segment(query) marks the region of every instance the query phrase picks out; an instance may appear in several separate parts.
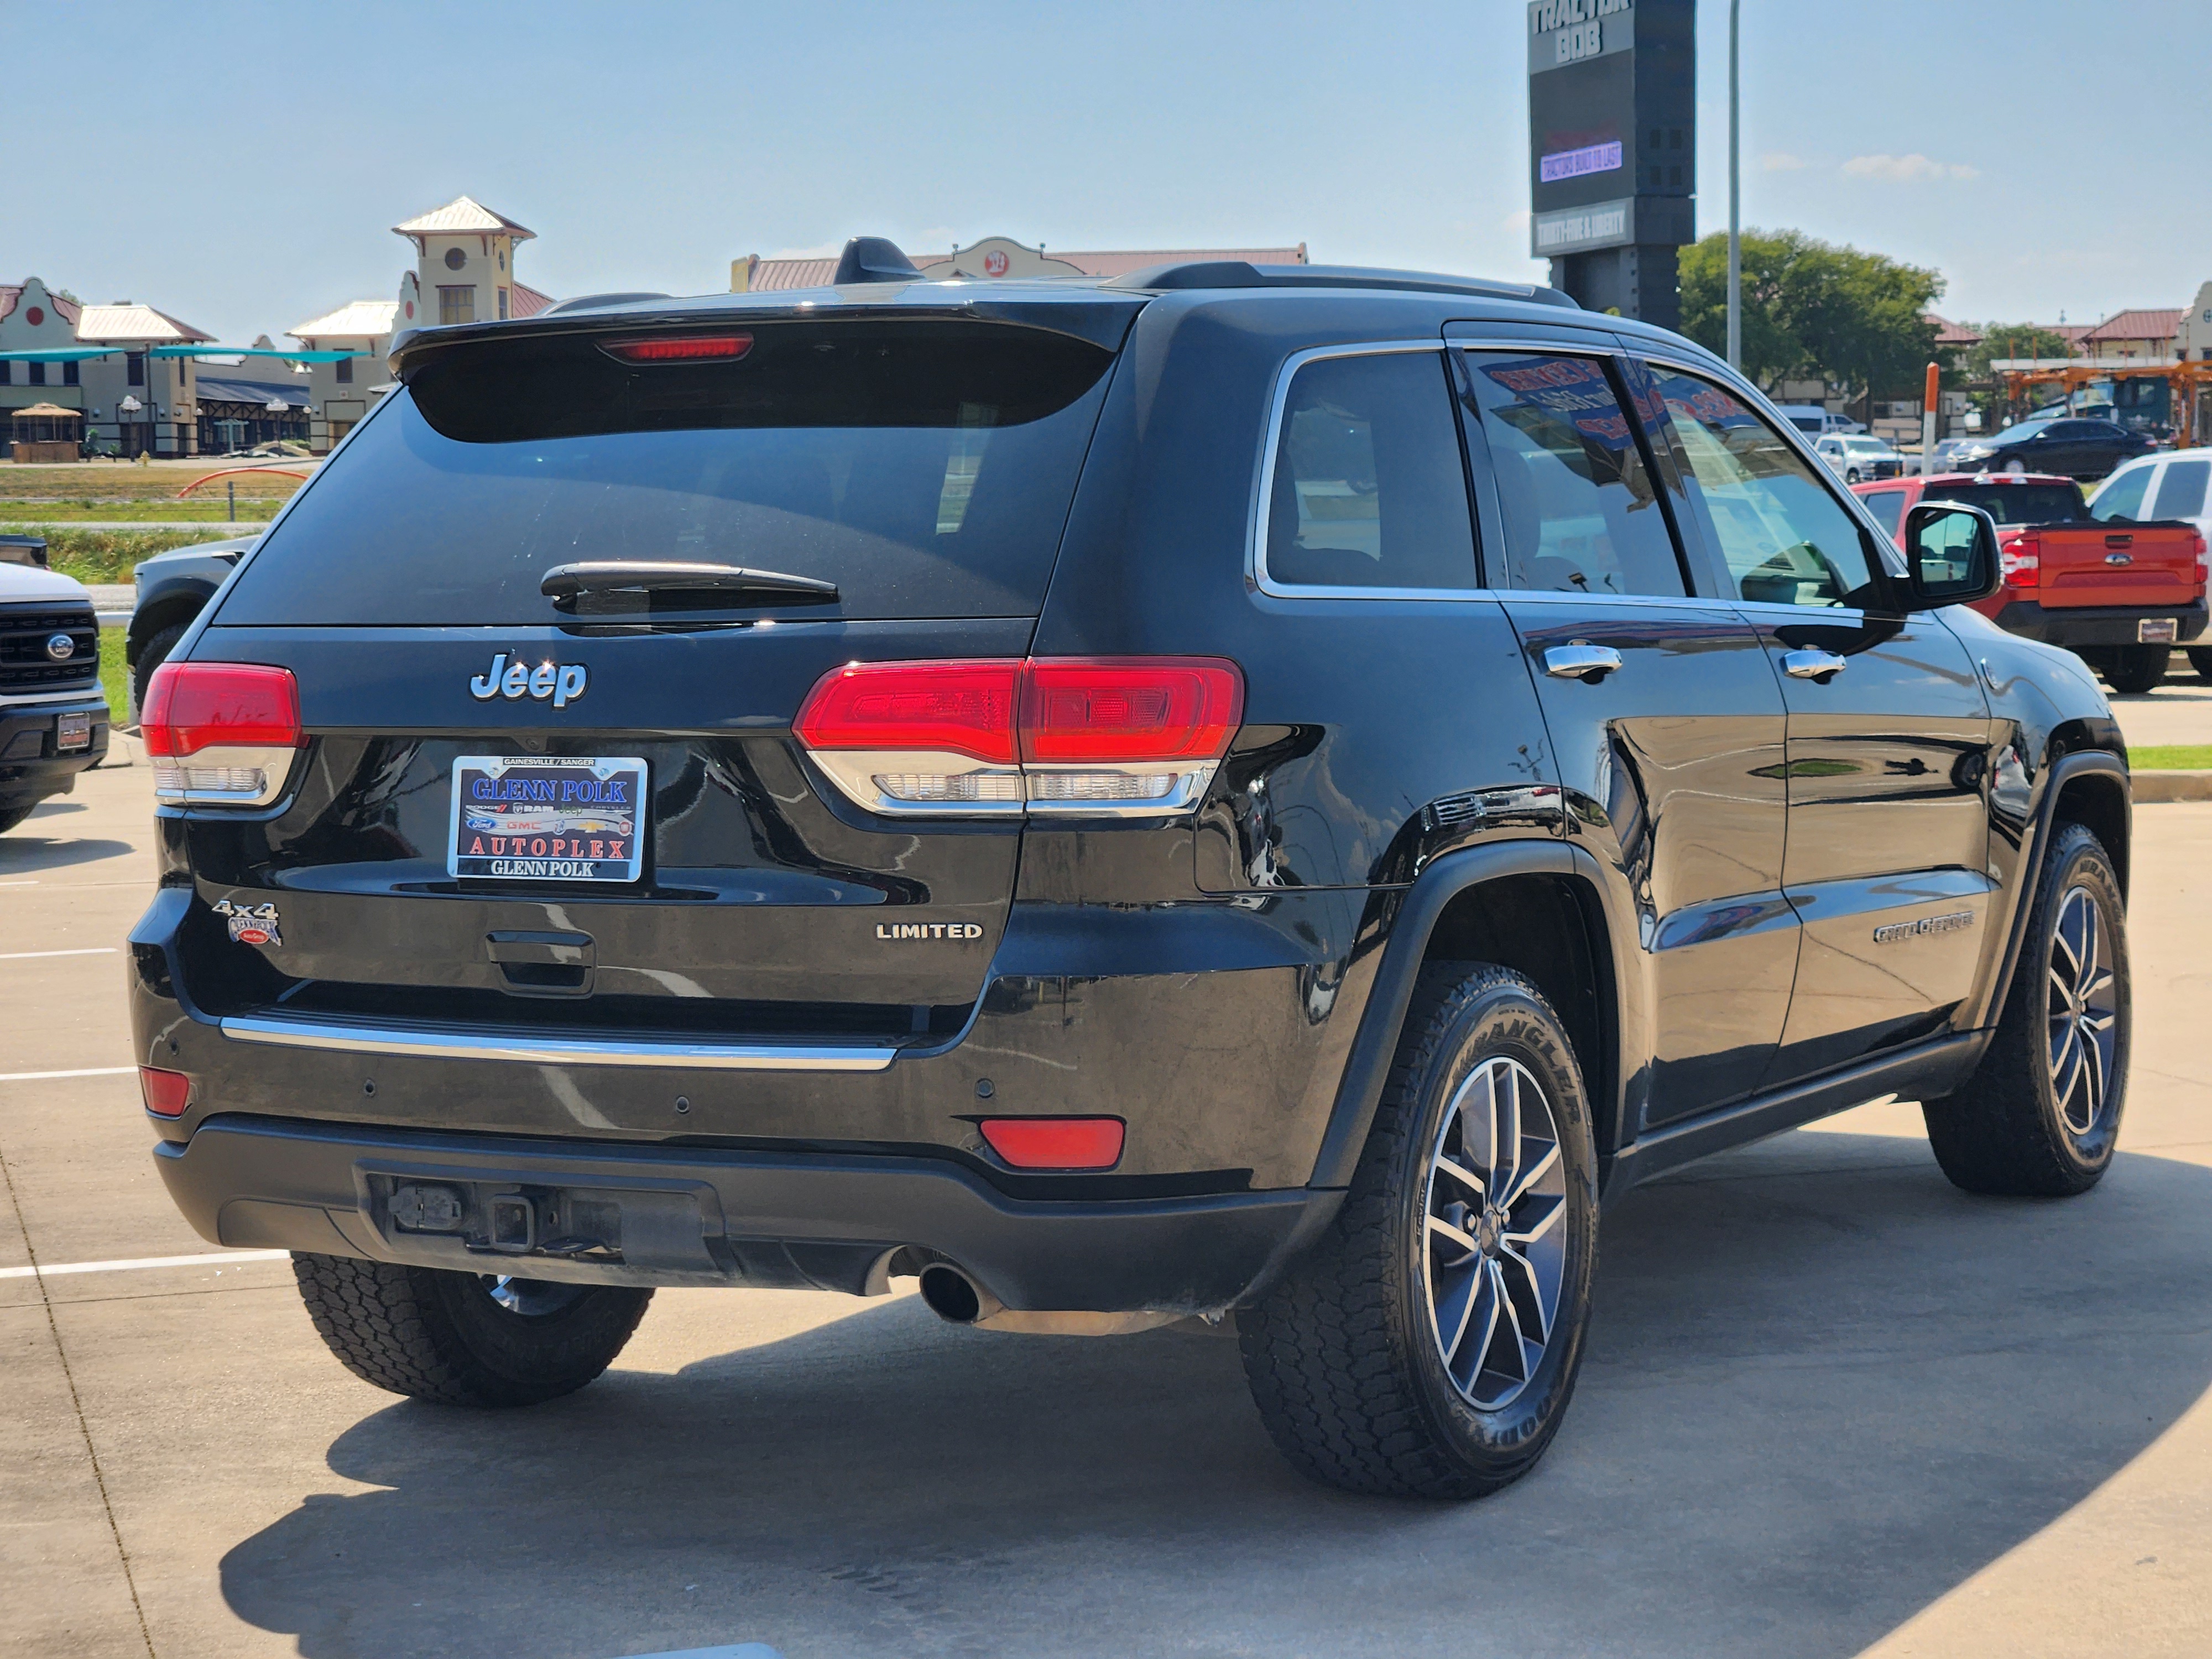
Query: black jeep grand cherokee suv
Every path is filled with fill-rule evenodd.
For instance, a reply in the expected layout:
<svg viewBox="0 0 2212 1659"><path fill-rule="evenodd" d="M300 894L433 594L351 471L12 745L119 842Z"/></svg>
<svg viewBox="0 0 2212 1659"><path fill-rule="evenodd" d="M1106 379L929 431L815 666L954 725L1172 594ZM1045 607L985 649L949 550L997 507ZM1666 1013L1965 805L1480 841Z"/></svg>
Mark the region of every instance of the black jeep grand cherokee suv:
<svg viewBox="0 0 2212 1659"><path fill-rule="evenodd" d="M1261 1415L1291 1462L1346 1487L1464 1497L1525 1472L1559 1425L1583 1346L1602 1196L1691 1159L1887 1094L1921 1100L1942 1169L1978 1193L2079 1193L2112 1156L2128 1060L2128 781L2121 737L2085 668L1956 606L1996 581L1990 525L1970 507L1916 508L1903 558L1754 390L1685 340L1523 288L1370 270L1186 264L1103 282L929 283L864 243L831 290L603 303L402 337L394 391L282 514L153 684L144 723L161 800L160 894L131 938L135 1027L164 1181L210 1240L290 1249L315 1326L348 1367L404 1395L517 1405L578 1389L610 1364L659 1285L810 1286L874 1296L906 1274L945 1317L1001 1330L1100 1334L1232 1319Z"/></svg>

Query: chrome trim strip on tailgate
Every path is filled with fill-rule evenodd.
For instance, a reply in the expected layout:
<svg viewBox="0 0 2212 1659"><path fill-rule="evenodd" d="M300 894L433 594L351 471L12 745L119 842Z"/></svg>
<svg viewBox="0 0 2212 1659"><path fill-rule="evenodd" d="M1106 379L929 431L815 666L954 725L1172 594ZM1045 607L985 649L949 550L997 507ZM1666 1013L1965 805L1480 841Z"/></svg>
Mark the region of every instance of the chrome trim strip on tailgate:
<svg viewBox="0 0 2212 1659"><path fill-rule="evenodd" d="M226 1017L218 1023L224 1036L233 1041L306 1048L439 1058L499 1060L545 1064L687 1068L715 1070L878 1072L891 1066L898 1049L875 1046L830 1047L789 1044L610 1039L552 1036L527 1038L491 1030L423 1030L289 1018Z"/></svg>

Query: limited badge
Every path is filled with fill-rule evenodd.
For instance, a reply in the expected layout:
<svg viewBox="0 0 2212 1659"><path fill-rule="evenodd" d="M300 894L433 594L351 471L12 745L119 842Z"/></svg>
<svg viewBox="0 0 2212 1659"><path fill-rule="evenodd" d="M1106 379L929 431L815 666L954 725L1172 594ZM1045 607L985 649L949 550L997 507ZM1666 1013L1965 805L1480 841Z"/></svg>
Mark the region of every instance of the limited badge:
<svg viewBox="0 0 2212 1659"><path fill-rule="evenodd" d="M226 917L230 940L257 945L282 946L280 915L274 904L267 902L257 907L234 905L227 900L220 900L212 907L216 914Z"/></svg>

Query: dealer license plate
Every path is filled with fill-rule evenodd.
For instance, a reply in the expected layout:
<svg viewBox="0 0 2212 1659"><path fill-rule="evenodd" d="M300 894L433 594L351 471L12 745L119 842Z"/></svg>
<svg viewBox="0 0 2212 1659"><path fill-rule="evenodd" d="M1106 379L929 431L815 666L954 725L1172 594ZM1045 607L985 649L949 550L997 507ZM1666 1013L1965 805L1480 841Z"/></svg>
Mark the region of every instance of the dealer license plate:
<svg viewBox="0 0 2212 1659"><path fill-rule="evenodd" d="M88 713L63 714L58 717L56 736L57 753L64 753L88 749L91 742L91 715Z"/></svg>
<svg viewBox="0 0 2212 1659"><path fill-rule="evenodd" d="M2177 636L2177 623L2173 618L2142 618L2138 621L2138 643L2174 643Z"/></svg>
<svg viewBox="0 0 2212 1659"><path fill-rule="evenodd" d="M454 877L573 882L635 882L641 874L647 772L642 758L461 756L455 760L453 778L453 832L447 870Z"/></svg>

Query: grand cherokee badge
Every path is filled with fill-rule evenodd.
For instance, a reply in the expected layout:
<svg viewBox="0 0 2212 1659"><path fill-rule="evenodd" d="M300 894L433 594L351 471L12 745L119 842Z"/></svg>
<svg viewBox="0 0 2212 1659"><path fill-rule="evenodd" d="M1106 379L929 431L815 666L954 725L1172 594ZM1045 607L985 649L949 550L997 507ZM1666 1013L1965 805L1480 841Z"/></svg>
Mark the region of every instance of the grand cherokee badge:
<svg viewBox="0 0 2212 1659"><path fill-rule="evenodd" d="M553 708L560 709L585 692L588 672L583 665L559 665L548 661L532 666L502 652L495 655L487 672L469 681L469 691L477 701L489 701L496 696L516 701L526 696L538 701L550 699Z"/></svg>

